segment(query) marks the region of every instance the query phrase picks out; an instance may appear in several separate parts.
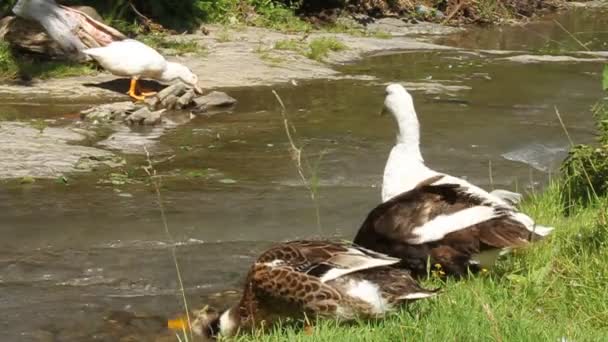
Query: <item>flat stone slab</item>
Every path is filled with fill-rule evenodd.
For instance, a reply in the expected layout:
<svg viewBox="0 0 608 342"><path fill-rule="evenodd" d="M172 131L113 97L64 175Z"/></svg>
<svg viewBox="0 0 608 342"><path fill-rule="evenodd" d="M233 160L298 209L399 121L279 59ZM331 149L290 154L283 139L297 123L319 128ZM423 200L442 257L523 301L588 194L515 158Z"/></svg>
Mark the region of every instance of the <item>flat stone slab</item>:
<svg viewBox="0 0 608 342"><path fill-rule="evenodd" d="M71 144L71 142L83 140L85 136L70 129L64 128L47 127L42 130L31 127L27 123L17 122L0 122L0 129L0 179L21 178L25 177L40 178L56 178L67 173L91 171L100 166L114 167L124 164L124 160L108 151L96 148Z"/></svg>

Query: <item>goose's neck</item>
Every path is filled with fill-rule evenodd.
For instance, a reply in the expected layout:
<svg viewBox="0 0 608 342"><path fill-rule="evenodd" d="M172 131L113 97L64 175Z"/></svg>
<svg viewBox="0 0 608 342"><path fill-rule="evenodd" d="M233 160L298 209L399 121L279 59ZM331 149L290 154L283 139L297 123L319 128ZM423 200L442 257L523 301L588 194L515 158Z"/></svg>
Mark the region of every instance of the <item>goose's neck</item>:
<svg viewBox="0 0 608 342"><path fill-rule="evenodd" d="M398 132L396 140L396 144L400 146L403 151L405 151L408 155L421 161L423 160L420 150L420 125L415 111L412 104L411 108L398 108L395 116L398 127Z"/></svg>
<svg viewBox="0 0 608 342"><path fill-rule="evenodd" d="M167 62L167 64L162 74L161 75L160 80L164 82L171 82L177 79L184 78L185 78L183 74L184 72L184 67L180 64L173 62Z"/></svg>

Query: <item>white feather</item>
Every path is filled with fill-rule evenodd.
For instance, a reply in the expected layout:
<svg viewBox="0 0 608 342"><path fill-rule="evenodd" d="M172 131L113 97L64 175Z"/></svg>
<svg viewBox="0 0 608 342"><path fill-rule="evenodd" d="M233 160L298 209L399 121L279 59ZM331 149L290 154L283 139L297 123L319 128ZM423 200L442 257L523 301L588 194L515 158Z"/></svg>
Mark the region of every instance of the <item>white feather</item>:
<svg viewBox="0 0 608 342"><path fill-rule="evenodd" d="M398 297L398 299L407 300L411 300L427 298L432 297L436 295L436 293L420 292L416 292L412 293L409 293L405 295Z"/></svg>
<svg viewBox="0 0 608 342"><path fill-rule="evenodd" d="M511 217L521 223L530 231L541 236L545 236L549 235L554 228L552 227L547 227L535 224L534 220L525 214L518 212L512 212Z"/></svg>
<svg viewBox="0 0 608 342"><path fill-rule="evenodd" d="M124 76L138 76L158 79L167 66L167 60L155 50L136 40L128 39L126 40L113 42L104 47L93 48L84 50L83 52L97 60L102 67L115 75Z"/></svg>
<svg viewBox="0 0 608 342"><path fill-rule="evenodd" d="M507 190L501 189L496 189L492 191L491 190L490 194L499 198L514 206L519 204L522 200L523 197L522 194L516 192L512 192Z"/></svg>
<svg viewBox="0 0 608 342"><path fill-rule="evenodd" d="M234 334L238 328L238 326L237 322L233 321L230 314L232 308L227 310L220 316L219 326L220 328L220 334L223 336L230 336L234 335Z"/></svg>
<svg viewBox="0 0 608 342"><path fill-rule="evenodd" d="M420 133L419 123L411 95L400 84L391 84L386 89L387 93L385 104L396 120L399 130L396 144L391 151L385 167L382 188L382 201L384 202L406 191L412 190L418 183L440 174L444 176L434 184L457 184L463 187L470 193L492 204L512 208L511 203L472 184L462 179L436 172L425 165L420 149Z"/></svg>
<svg viewBox="0 0 608 342"><path fill-rule="evenodd" d="M420 226L413 229L412 232L413 238L408 239L408 243L415 244L422 244L440 240L450 233L465 229L471 226L500 216L493 207L485 206L475 206L447 215L440 215Z"/></svg>
<svg viewBox="0 0 608 342"><path fill-rule="evenodd" d="M352 297L357 298L371 305L373 309L374 313L379 314L383 313L389 309L389 305L387 301L383 298L380 292L378 285L374 284L367 280L351 280L348 285L347 294Z"/></svg>
<svg viewBox="0 0 608 342"><path fill-rule="evenodd" d="M333 268L324 274L320 279L323 283L333 280L345 275L362 270L391 265L398 263L401 260L394 258L389 258L383 259L366 256L366 258L362 258L358 257L361 261L356 265L351 267L343 268Z"/></svg>

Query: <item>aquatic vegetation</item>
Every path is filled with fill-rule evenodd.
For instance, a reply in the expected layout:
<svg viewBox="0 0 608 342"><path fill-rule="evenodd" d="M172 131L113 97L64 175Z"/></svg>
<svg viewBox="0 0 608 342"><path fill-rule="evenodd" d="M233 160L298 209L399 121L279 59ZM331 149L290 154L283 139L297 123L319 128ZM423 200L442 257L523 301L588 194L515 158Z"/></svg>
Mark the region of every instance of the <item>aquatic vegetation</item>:
<svg viewBox="0 0 608 342"><path fill-rule="evenodd" d="M330 52L334 52L341 51L347 49L347 47L344 43L337 39L333 37L322 37L320 38L316 38L310 41L308 48L305 55L309 58L318 61L322 61L328 56Z"/></svg>

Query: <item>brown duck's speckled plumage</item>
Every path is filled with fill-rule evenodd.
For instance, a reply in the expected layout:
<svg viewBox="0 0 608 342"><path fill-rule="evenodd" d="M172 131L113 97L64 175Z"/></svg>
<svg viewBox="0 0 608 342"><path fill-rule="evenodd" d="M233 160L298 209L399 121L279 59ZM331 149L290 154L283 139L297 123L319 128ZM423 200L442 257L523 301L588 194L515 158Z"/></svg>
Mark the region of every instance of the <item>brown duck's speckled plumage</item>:
<svg viewBox="0 0 608 342"><path fill-rule="evenodd" d="M531 232L523 225L508 215L512 209L487 203L482 199L470 194L459 184L446 184L432 185L444 176L440 175L424 180L414 188L379 205L370 212L360 228L354 240L355 244L401 259L399 266L409 269L419 276L427 275L427 264L440 264L446 274L463 275L470 271L477 271L478 266L470 263L473 256L488 250L522 246L533 240L539 239L542 237ZM411 243L414 229L423 225L440 215L448 215L475 206L491 206L497 213L497 217L448 234L440 240L419 244Z"/></svg>
<svg viewBox="0 0 608 342"><path fill-rule="evenodd" d="M283 243L269 249L258 258L248 273L243 295L240 301L230 312L231 317L241 328L248 330L265 326L280 319L319 316L344 319L382 317L400 303L409 300L408 294L420 294L424 297L433 295L435 291L423 289L411 276L408 271L387 266L400 262L399 260L343 242L301 240ZM364 280L377 286L382 297L389 305L381 311L359 298L348 294L352 282ZM337 271L341 273L329 273Z"/></svg>

